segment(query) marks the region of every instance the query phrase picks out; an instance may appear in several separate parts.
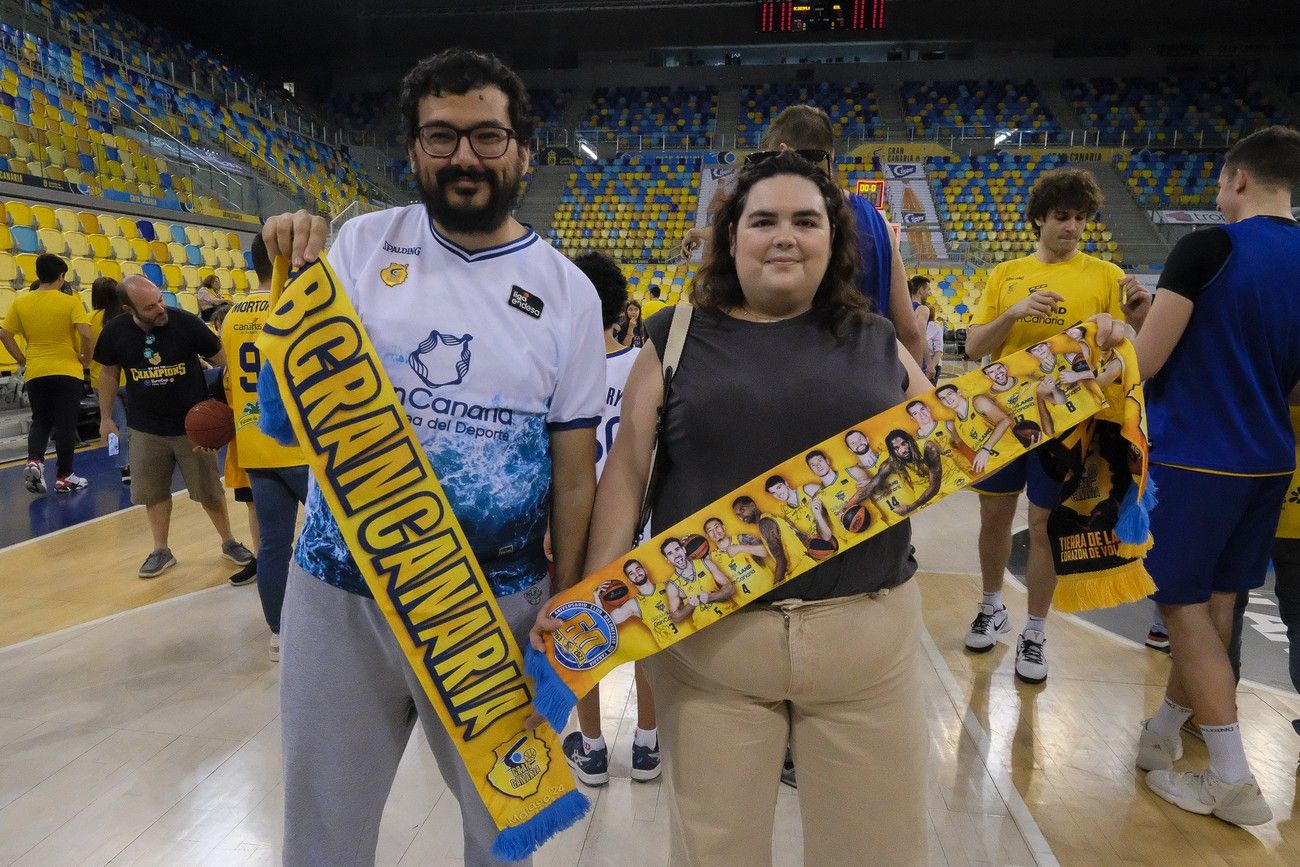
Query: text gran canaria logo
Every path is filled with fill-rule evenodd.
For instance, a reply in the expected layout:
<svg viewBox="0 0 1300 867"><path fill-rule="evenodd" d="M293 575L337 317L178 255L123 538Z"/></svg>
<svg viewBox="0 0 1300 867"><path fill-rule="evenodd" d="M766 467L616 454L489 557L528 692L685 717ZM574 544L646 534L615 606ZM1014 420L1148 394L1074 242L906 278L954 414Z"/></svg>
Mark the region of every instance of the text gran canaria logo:
<svg viewBox="0 0 1300 867"><path fill-rule="evenodd" d="M541 781L550 764L550 756L545 742L529 731L520 736L511 738L493 750L497 760L488 774L488 782L497 790L508 796L524 799L535 795L540 787Z"/></svg>
<svg viewBox="0 0 1300 867"><path fill-rule="evenodd" d="M394 287L403 283L407 280L408 266L405 264L395 263L391 263L380 271L380 278L388 287Z"/></svg>
<svg viewBox="0 0 1300 867"><path fill-rule="evenodd" d="M432 389L462 383L470 368L472 355L470 345L473 338L470 333L458 337L442 333L434 329L409 357L408 364L421 380Z"/></svg>

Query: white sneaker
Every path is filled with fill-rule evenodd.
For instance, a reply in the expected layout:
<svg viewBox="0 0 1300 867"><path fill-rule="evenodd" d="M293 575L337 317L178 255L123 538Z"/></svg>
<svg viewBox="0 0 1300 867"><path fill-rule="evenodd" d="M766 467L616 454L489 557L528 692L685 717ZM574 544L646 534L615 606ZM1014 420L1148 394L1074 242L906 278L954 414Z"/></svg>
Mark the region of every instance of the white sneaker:
<svg viewBox="0 0 1300 867"><path fill-rule="evenodd" d="M1181 773L1170 770L1152 770L1147 775L1147 786L1163 799L1187 811L1202 815L1213 815L1227 822L1242 826L1250 826L1264 824L1272 820L1273 815L1253 775L1236 784L1228 784L1209 767L1198 771Z"/></svg>
<svg viewBox="0 0 1300 867"><path fill-rule="evenodd" d="M35 461L28 461L24 471L24 485L29 492L35 494L43 494L47 492L47 488L43 470L43 463Z"/></svg>
<svg viewBox="0 0 1300 867"><path fill-rule="evenodd" d="M280 639L278 634L272 633L269 642L269 657L271 661L278 662L280 658Z"/></svg>
<svg viewBox="0 0 1300 867"><path fill-rule="evenodd" d="M1149 729L1150 718L1143 721L1139 741L1136 763L1138 768L1148 771L1171 769L1174 762L1183 756L1183 747L1180 732L1176 732L1171 735L1159 735Z"/></svg>
<svg viewBox="0 0 1300 867"><path fill-rule="evenodd" d="M88 480L75 474L71 474L56 479L55 488L56 493L72 493L83 489L88 486Z"/></svg>
<svg viewBox="0 0 1300 867"><path fill-rule="evenodd" d="M965 647L972 652L981 653L989 651L996 643L998 634L1004 634L1010 631L1010 625L1005 606L994 609L991 604L981 603L978 608L978 612L965 639Z"/></svg>
<svg viewBox="0 0 1300 867"><path fill-rule="evenodd" d="M1018 638L1015 670L1018 678L1024 682L1031 684L1042 684L1048 676L1048 666L1046 662L1044 648L1046 637L1043 632L1036 630L1026 630Z"/></svg>

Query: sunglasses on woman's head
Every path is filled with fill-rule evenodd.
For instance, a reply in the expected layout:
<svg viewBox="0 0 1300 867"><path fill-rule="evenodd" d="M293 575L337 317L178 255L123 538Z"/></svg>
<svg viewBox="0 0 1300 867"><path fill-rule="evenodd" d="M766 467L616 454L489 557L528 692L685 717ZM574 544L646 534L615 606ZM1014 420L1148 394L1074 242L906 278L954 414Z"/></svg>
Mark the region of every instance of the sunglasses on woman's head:
<svg viewBox="0 0 1300 867"><path fill-rule="evenodd" d="M785 153L792 153L815 165L830 161L830 152L819 149L795 149L793 150L774 150L756 151L746 156L744 160L744 166L757 165Z"/></svg>

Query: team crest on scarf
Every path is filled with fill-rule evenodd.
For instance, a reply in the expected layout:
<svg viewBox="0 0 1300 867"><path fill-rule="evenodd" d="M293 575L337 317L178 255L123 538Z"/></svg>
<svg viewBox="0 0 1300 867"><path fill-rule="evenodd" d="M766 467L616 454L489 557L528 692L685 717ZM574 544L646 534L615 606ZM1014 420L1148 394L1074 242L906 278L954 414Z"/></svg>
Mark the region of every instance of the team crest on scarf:
<svg viewBox="0 0 1300 867"><path fill-rule="evenodd" d="M494 750L497 760L487 777L489 783L500 792L511 797L526 798L536 794L550 762L550 754L545 743L529 730L517 736L513 736Z"/></svg>
<svg viewBox="0 0 1300 867"><path fill-rule="evenodd" d="M403 283L407 280L408 268L407 264L391 263L380 271L380 278L388 287L394 287Z"/></svg>
<svg viewBox="0 0 1300 867"><path fill-rule="evenodd" d="M470 343L474 337L470 334L455 336L442 333L434 329L409 357L409 366L427 386L435 388L462 383L469 370L472 356Z"/></svg>

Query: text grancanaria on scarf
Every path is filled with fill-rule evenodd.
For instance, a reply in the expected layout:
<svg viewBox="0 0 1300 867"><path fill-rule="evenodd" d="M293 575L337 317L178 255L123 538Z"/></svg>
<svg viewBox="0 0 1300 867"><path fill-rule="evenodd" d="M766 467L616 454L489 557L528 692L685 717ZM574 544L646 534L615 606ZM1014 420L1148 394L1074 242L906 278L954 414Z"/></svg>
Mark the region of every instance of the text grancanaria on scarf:
<svg viewBox="0 0 1300 867"><path fill-rule="evenodd" d="M524 672L523 659L480 566L343 287L323 259L303 270L276 298L257 344L264 362L258 386L263 430L280 440L297 440L362 575L437 713L455 743L477 789L500 831L492 853L502 860L520 860L583 815L589 803L576 789L553 731L526 729L534 691Z"/></svg>
<svg viewBox="0 0 1300 867"><path fill-rule="evenodd" d="M964 375L916 399L904 402L796 455L641 544L552 600L550 614L565 624L547 637L545 654L527 648L528 672L537 683L537 709L557 730L562 728L575 701L615 667L653 654L736 611L770 590L953 492L985 478L1032 449L1054 440L1064 482L1061 502L1051 517L1058 531L1054 544L1059 574L1055 605L1068 612L1141 600L1156 589L1140 560L1151 545L1145 510L1153 501L1147 489L1143 398L1131 344L1102 352L1095 343L1095 326L1087 323Z"/></svg>

